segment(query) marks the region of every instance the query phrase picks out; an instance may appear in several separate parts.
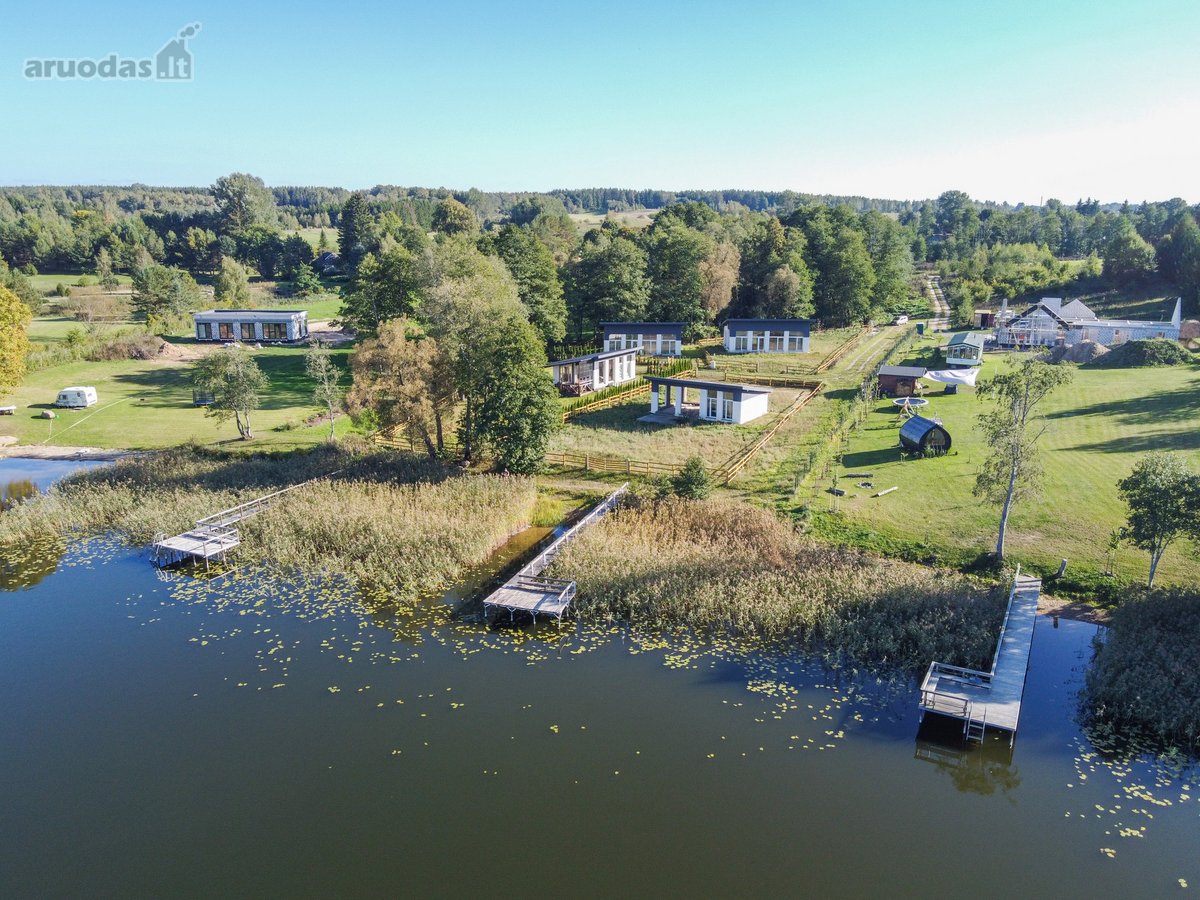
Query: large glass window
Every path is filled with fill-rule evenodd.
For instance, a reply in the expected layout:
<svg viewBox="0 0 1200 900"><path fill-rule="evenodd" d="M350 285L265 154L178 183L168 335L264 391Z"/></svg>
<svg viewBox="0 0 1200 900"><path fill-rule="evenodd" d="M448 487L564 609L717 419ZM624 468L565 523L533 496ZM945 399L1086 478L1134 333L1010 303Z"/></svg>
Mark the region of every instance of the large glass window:
<svg viewBox="0 0 1200 900"><path fill-rule="evenodd" d="M262 327L263 331L263 336L265 340L280 341L287 339L287 329L285 324L281 323L264 323Z"/></svg>
<svg viewBox="0 0 1200 900"><path fill-rule="evenodd" d="M211 339L211 325L208 323L197 323L197 338L200 340L207 340Z"/></svg>
<svg viewBox="0 0 1200 900"><path fill-rule="evenodd" d="M784 341L782 333L767 332L769 339L769 350L773 352L782 352L784 349Z"/></svg>
<svg viewBox="0 0 1200 900"><path fill-rule="evenodd" d="M743 331L735 332L734 343L734 349L738 351L748 351L750 348L750 333Z"/></svg>
<svg viewBox="0 0 1200 900"><path fill-rule="evenodd" d="M732 421L734 417L733 410L733 399L731 394L723 398L722 418L727 421Z"/></svg>
<svg viewBox="0 0 1200 900"><path fill-rule="evenodd" d="M719 392L713 391L707 392L707 402L706 417L712 419L717 419L719 412Z"/></svg>
<svg viewBox="0 0 1200 900"><path fill-rule="evenodd" d="M227 341L232 341L234 332L233 329L233 323L229 322L218 323L218 332L220 340Z"/></svg>
<svg viewBox="0 0 1200 900"><path fill-rule="evenodd" d="M253 323L241 323L240 329L241 339L243 341L251 341L255 340L255 331Z"/></svg>

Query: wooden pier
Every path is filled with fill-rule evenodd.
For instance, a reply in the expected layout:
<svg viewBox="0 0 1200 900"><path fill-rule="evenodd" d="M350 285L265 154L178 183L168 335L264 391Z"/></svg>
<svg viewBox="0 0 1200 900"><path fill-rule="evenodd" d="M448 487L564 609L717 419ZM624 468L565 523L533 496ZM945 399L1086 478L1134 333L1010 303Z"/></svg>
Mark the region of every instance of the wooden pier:
<svg viewBox="0 0 1200 900"><path fill-rule="evenodd" d="M285 493L310 485L313 481L307 481L254 499L198 520L193 528L182 534L174 536L158 535L151 544L151 557L158 566L176 564L187 560L204 560L206 567L211 560L224 560L226 554L240 545L240 534L235 524L265 509Z"/></svg>
<svg viewBox="0 0 1200 900"><path fill-rule="evenodd" d="M544 578L541 574L551 565L561 549L570 539L615 507L628 488L626 482L544 549L503 585L482 600L485 611L499 610L509 612L510 621L517 612L550 615L560 620L567 611L576 593L575 582Z"/></svg>
<svg viewBox="0 0 1200 900"><path fill-rule="evenodd" d="M1018 725L1041 588L1040 579L1023 576L1017 568L991 669L985 672L937 662L931 663L920 687L920 708L923 716L929 712L963 721L963 734L968 741L982 742L988 728L1009 732L1013 741Z"/></svg>

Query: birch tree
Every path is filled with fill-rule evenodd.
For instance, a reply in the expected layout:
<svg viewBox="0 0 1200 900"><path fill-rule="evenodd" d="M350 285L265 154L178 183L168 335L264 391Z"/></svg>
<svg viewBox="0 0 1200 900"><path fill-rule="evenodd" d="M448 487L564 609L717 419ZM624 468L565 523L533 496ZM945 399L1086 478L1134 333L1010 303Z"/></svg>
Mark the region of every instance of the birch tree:
<svg viewBox="0 0 1200 900"><path fill-rule="evenodd" d="M1069 368L1051 365L1036 359L1028 359L1018 367L983 383L979 389L979 396L996 400L993 409L980 417L980 425L990 452L977 475L974 493L1002 507L995 552L996 562L1003 562L1007 527L1014 504L1034 492L1040 483L1042 471L1038 457L1038 442L1046 427L1035 425L1037 407L1056 388L1070 381L1073 374Z"/></svg>
<svg viewBox="0 0 1200 900"><path fill-rule="evenodd" d="M1179 455L1156 451L1138 459L1130 475L1118 482L1118 494L1128 507L1127 526L1122 535L1135 546L1151 554L1147 588L1153 588L1158 565L1169 546L1182 536L1197 536L1200 532L1200 479Z"/></svg>

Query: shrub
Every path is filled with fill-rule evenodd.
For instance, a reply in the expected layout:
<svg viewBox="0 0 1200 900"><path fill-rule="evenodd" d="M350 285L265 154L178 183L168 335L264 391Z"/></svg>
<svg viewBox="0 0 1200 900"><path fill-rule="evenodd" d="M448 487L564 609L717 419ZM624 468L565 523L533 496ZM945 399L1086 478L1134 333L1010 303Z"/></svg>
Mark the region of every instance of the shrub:
<svg viewBox="0 0 1200 900"><path fill-rule="evenodd" d="M707 498L712 490L712 481L702 457L692 456L685 463L679 473L672 481L672 487L674 494L684 499L695 500L702 500Z"/></svg>
<svg viewBox="0 0 1200 900"><path fill-rule="evenodd" d="M61 297L68 297L72 294L70 288L62 282L58 282L54 289L54 295Z"/></svg>

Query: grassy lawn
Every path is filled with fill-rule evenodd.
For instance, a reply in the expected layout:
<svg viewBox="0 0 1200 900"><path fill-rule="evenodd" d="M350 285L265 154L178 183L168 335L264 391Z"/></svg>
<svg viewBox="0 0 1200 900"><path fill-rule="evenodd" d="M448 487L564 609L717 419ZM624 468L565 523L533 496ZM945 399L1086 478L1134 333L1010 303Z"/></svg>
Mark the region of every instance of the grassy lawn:
<svg viewBox="0 0 1200 900"><path fill-rule="evenodd" d="M1109 533L1124 522L1124 511L1114 484L1128 473L1140 455L1152 450L1184 451L1193 466L1200 466L1200 367L1184 367L1112 370L1076 369L1074 381L1051 396L1044 405L1046 431L1040 443L1045 474L1041 496L1018 503L1010 521L1007 549L1016 560L1052 569L1064 556L1074 565L1103 570ZM953 439L952 453L942 458L901 460L897 449L899 420L890 401L880 401L844 457L839 486L851 492L837 503L841 512L829 521L863 526L888 541L927 545L972 553L991 549L1000 512L971 495L977 470L988 449L977 430L977 418L986 408L969 387L947 396L938 387L925 395L931 401L925 415L942 419ZM1170 549L1160 568L1162 581L1196 579L1200 565L1183 544ZM1125 546L1118 553L1118 573L1143 579L1148 567L1146 555ZM1023 358L991 353L986 359L981 379ZM859 489L845 474L869 471L874 489ZM813 497L814 507L825 509L829 495L821 492ZM878 499L869 494L894 486L900 489Z"/></svg>
<svg viewBox="0 0 1200 900"><path fill-rule="evenodd" d="M710 468L720 465L747 445L782 411L800 394L797 390L778 388L771 393L769 414L746 425L697 423L675 426L665 426L642 423L636 420L649 412L649 397L644 395L621 405L579 417L566 424L553 438L549 449L553 452L585 453L665 463L681 463L695 455L701 456ZM793 424L790 420L775 437L782 439Z"/></svg>
<svg viewBox="0 0 1200 900"><path fill-rule="evenodd" d="M309 322L330 320L337 317L341 309L342 299L340 295L335 293L324 293L307 299L294 297L282 298L268 296L263 298L255 307L263 309L272 309L307 310Z"/></svg>
<svg viewBox="0 0 1200 900"><path fill-rule="evenodd" d="M30 373L22 386L5 400L18 407L16 416L0 418L0 435L16 435L21 443L142 449L172 446L191 440L206 444L223 443L238 437L232 421L219 423L193 406L190 379L191 363L175 360L123 360L107 362L78 362ZM327 426L305 427L302 422L317 411L311 400L312 385L305 375L302 348L270 348L255 352L255 358L271 381L261 409L252 417L256 438L246 446L296 447L316 444L327 435ZM59 389L74 385L96 386L99 404L85 410L56 410L57 418L51 421L36 417L53 403ZM334 351L340 366L346 368L346 351ZM343 417L338 430L347 430L350 422Z"/></svg>
<svg viewBox="0 0 1200 900"><path fill-rule="evenodd" d="M78 290L86 291L91 290L99 292L104 290L96 282L96 277L91 273L77 273L41 273L31 276L26 276L34 287L44 292L51 292L60 283L72 288L73 293ZM121 274L116 276L121 286L128 286L132 284L132 278L128 275ZM75 285L84 274L88 277L92 284L87 287L80 288Z"/></svg>
<svg viewBox="0 0 1200 900"><path fill-rule="evenodd" d="M330 250L337 253L338 245L338 232L336 228L332 227L326 227L324 228L300 228L291 233L298 234L311 244L314 249L318 247L321 231L325 232Z"/></svg>
<svg viewBox="0 0 1200 900"><path fill-rule="evenodd" d="M586 213L573 213L568 215L575 223L581 234L598 227L608 218L614 219L621 225L633 228L641 228L648 227L652 222L658 210L637 209L610 213L606 216L602 214Z"/></svg>

